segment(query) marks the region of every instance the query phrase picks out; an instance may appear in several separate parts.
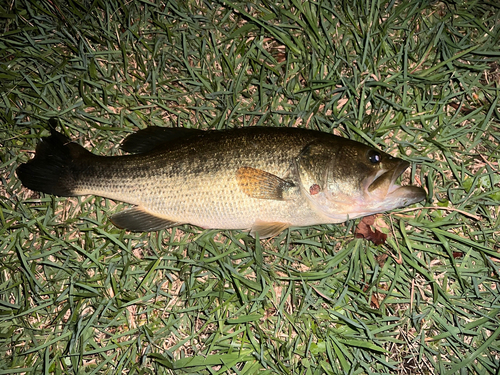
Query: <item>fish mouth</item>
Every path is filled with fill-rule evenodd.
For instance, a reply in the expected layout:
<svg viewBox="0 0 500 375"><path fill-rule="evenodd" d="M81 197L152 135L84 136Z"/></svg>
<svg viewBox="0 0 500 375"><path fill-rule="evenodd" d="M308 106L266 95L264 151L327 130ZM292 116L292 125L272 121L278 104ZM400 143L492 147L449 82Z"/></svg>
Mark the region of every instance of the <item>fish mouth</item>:
<svg viewBox="0 0 500 375"><path fill-rule="evenodd" d="M367 190L370 195L375 195L383 200L383 204L390 206L390 209L406 206L422 201L426 198L426 193L424 189L416 186L402 186L396 183L396 181L410 165L410 163L401 159L391 170L383 171L374 177L373 181L368 186Z"/></svg>

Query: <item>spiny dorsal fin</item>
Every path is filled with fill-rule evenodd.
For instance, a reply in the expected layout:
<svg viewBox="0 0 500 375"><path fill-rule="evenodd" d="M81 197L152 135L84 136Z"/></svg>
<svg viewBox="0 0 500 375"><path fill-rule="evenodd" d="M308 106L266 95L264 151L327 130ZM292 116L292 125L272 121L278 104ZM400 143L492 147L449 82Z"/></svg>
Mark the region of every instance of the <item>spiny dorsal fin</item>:
<svg viewBox="0 0 500 375"><path fill-rule="evenodd" d="M259 220L256 220L250 231L250 235L254 238L257 234L260 239L278 236L277 235L286 229L292 225L286 222L267 222Z"/></svg>
<svg viewBox="0 0 500 375"><path fill-rule="evenodd" d="M163 218L159 217L147 212L142 207L133 207L133 208L114 214L111 218L112 223L120 228L126 229L135 232L140 232L155 231L164 229L182 224L183 223L176 222Z"/></svg>
<svg viewBox="0 0 500 375"><path fill-rule="evenodd" d="M251 197L261 199L283 200L287 200L291 198L294 191L299 189L292 182L284 180L275 175L262 170L249 167L243 167L237 170L236 176L239 187L244 193Z"/></svg>
<svg viewBox="0 0 500 375"><path fill-rule="evenodd" d="M142 153L151 151L160 146L171 141L198 135L205 133L202 130L189 128L169 128L163 127L151 126L129 135L122 141L121 148L123 151L131 153Z"/></svg>

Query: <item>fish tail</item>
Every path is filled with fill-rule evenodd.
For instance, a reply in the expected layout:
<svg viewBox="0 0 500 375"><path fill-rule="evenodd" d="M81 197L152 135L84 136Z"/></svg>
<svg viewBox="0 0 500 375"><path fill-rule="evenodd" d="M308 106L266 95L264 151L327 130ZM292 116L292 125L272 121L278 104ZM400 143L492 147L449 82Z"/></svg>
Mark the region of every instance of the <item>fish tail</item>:
<svg viewBox="0 0 500 375"><path fill-rule="evenodd" d="M89 165L90 159L96 157L81 146L73 142L68 138L55 130L54 122L52 118L49 123L51 133L50 137L42 138L37 147L35 157L26 163L22 164L17 168L16 173L24 186L32 190L43 192L49 194L61 196L73 196L78 195L74 191L80 179L81 172Z"/></svg>

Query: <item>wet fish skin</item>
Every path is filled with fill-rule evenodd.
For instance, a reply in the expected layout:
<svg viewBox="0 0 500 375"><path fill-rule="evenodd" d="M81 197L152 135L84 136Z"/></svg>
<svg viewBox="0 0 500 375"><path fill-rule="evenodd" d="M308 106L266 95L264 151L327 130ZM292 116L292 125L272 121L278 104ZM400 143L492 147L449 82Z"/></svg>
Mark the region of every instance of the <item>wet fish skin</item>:
<svg viewBox="0 0 500 375"><path fill-rule="evenodd" d="M396 179L410 164L358 142L316 131L293 128L245 128L216 131L151 127L128 136L123 143L125 150L141 153L121 156L101 156L92 154L51 127L51 137L42 139L37 148L35 158L18 167L17 174L24 186L30 189L60 196L96 195L133 204L134 208L113 215L111 219L117 226L135 231L157 230L185 223L207 228L248 230L262 238L273 236L287 228L339 222L412 204L425 199L425 191L419 187L394 185Z"/></svg>

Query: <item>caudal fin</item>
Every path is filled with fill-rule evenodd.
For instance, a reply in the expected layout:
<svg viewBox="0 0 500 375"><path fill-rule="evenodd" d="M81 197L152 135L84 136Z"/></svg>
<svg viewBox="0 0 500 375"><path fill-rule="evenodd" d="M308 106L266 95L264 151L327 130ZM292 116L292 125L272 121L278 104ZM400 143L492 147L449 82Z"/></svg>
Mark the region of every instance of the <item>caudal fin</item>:
<svg viewBox="0 0 500 375"><path fill-rule="evenodd" d="M79 145L70 141L67 137L56 131L53 123L51 119L51 137L42 138L36 149L35 157L26 163L22 164L17 168L16 173L24 186L32 190L60 196L75 196L74 190L78 181L78 177L82 168L85 168L86 161L94 155L89 152Z"/></svg>

